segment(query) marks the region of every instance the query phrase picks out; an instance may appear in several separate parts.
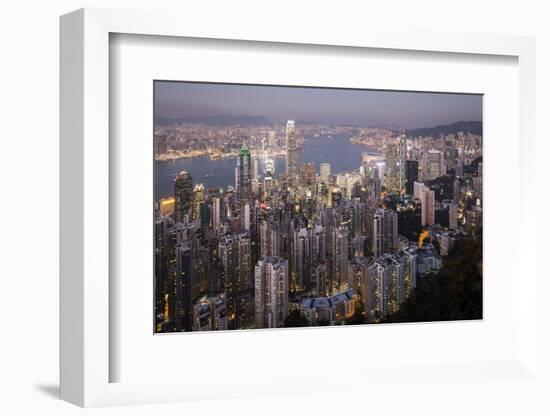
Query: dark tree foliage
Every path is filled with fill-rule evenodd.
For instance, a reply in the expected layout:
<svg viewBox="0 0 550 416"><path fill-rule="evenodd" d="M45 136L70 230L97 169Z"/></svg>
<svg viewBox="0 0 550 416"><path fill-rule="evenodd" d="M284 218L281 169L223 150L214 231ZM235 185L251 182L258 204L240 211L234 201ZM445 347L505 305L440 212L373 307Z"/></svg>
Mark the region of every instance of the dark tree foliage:
<svg viewBox="0 0 550 416"><path fill-rule="evenodd" d="M387 195L384 199L384 204L385 208L389 209L396 210L398 203L401 202L401 198L399 194L395 193L392 193Z"/></svg>
<svg viewBox="0 0 550 416"><path fill-rule="evenodd" d="M409 299L402 304L398 312L385 318L382 322L414 322L460 320L482 319L482 240L481 232L475 237L465 238L458 241L439 271L428 275L418 283L417 287Z"/></svg>
<svg viewBox="0 0 550 416"><path fill-rule="evenodd" d="M423 229L421 222L421 211L420 206L414 210L406 210L398 212L398 228L399 234L404 236L411 241L418 241L419 236Z"/></svg>
<svg viewBox="0 0 550 416"><path fill-rule="evenodd" d="M434 191L435 199L440 202L446 199L453 199L453 190L454 176L450 175L445 175L426 182L428 183L426 184Z"/></svg>
<svg viewBox="0 0 550 416"><path fill-rule="evenodd" d="M293 310L291 311L290 311L285 320L283 324L284 327L303 327L310 326L310 325L309 321L305 315L298 310Z"/></svg>
<svg viewBox="0 0 550 416"><path fill-rule="evenodd" d="M435 210L435 223L440 225L443 227L447 228L449 225L449 210L447 209L443 209L439 210Z"/></svg>

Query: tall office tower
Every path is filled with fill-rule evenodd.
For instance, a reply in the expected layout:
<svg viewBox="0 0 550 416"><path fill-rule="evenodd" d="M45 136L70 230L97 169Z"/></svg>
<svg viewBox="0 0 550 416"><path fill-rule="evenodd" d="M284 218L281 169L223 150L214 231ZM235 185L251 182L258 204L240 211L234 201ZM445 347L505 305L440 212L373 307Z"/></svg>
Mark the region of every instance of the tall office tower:
<svg viewBox="0 0 550 416"><path fill-rule="evenodd" d="M264 167L264 184L263 188L264 198L265 201L269 201L271 196L271 191L273 187L273 180L275 171L274 170L274 161L271 159L266 159Z"/></svg>
<svg viewBox="0 0 550 416"><path fill-rule="evenodd" d="M422 199L422 195L424 188L424 183L422 182L414 182L413 187L413 195L415 199L419 199L420 200Z"/></svg>
<svg viewBox="0 0 550 416"><path fill-rule="evenodd" d="M304 225L295 227L293 231L292 254L292 279L293 287L300 289L308 289L311 283L311 265L310 250L311 234L309 229Z"/></svg>
<svg viewBox="0 0 550 416"><path fill-rule="evenodd" d="M407 152L406 137L403 133L399 138L398 146L397 151L397 159L396 163L397 173L397 186L400 191L405 188L406 182L406 177L405 164L407 160Z"/></svg>
<svg viewBox="0 0 550 416"><path fill-rule="evenodd" d="M303 188L309 188L310 190L314 190L316 185L316 172L315 165L312 161L311 163L302 164L300 168L299 185Z"/></svg>
<svg viewBox="0 0 550 416"><path fill-rule="evenodd" d="M254 287L255 295L255 318L256 328L276 328L282 326L288 313L288 297L289 281L288 262L280 257L262 256L255 267L255 283Z"/></svg>
<svg viewBox="0 0 550 416"><path fill-rule="evenodd" d="M331 165L328 163L321 163L320 166L320 179L324 184L328 184L329 177L331 174Z"/></svg>
<svg viewBox="0 0 550 416"><path fill-rule="evenodd" d="M210 226L211 222L211 213L210 208L207 203L204 202L199 205L199 217L200 227L206 226Z"/></svg>
<svg viewBox="0 0 550 416"><path fill-rule="evenodd" d="M342 225L333 230L333 257L332 261L333 263L332 268L333 288L339 291L346 290L348 281L347 277L349 258L349 235L348 228L344 225Z"/></svg>
<svg viewBox="0 0 550 416"><path fill-rule="evenodd" d="M176 329L179 331L185 330L186 331L191 330L193 325L193 302L199 297L200 291L200 284L199 279L195 270L195 257L192 250L192 244L191 240L186 240L179 243L176 247L175 303L175 311Z"/></svg>
<svg viewBox="0 0 550 416"><path fill-rule="evenodd" d="M251 203L252 197L252 169L250 152L246 144L243 144L239 153L237 160L237 169L236 173L237 185L237 196L238 206L240 210L244 210L244 204Z"/></svg>
<svg viewBox="0 0 550 416"><path fill-rule="evenodd" d="M386 147L384 154L385 154L386 167L385 171L384 184L387 189L391 192L399 192L399 160L398 162L399 145L391 144Z"/></svg>
<svg viewBox="0 0 550 416"><path fill-rule="evenodd" d="M193 207L192 214L193 220L196 220L200 218L200 213L201 205L204 204L204 185L202 184L198 184L194 186L193 195Z"/></svg>
<svg viewBox="0 0 550 416"><path fill-rule="evenodd" d="M214 197L212 200L212 229L215 234L219 233L221 229L221 201L220 197Z"/></svg>
<svg viewBox="0 0 550 416"><path fill-rule="evenodd" d="M449 209L449 229L456 231L458 231L458 205L454 202L450 204Z"/></svg>
<svg viewBox="0 0 550 416"><path fill-rule="evenodd" d="M218 250L220 261L223 285L226 293L230 324L234 323L237 293L252 286L251 257L251 249L250 238L246 232L239 234L229 234L220 240Z"/></svg>
<svg viewBox="0 0 550 416"><path fill-rule="evenodd" d="M461 189L460 180L456 178L455 178L453 182L453 202L458 205L461 201Z"/></svg>
<svg viewBox="0 0 550 416"><path fill-rule="evenodd" d="M423 226L435 224L435 192L427 187L425 186L422 192L421 199L421 221Z"/></svg>
<svg viewBox="0 0 550 416"><path fill-rule="evenodd" d="M427 177L423 179L431 180L439 177L445 175L445 166L442 152L438 150L429 150L427 156L427 161L426 165L427 171Z"/></svg>
<svg viewBox="0 0 550 416"><path fill-rule="evenodd" d="M329 296L328 279L328 270L326 261L321 261L316 264L315 271L315 286L316 292L318 296Z"/></svg>
<svg viewBox="0 0 550 416"><path fill-rule="evenodd" d="M287 149L286 158L286 172L288 184L291 189L295 189L296 187L297 166L298 152L295 133L295 124L293 120L288 120L286 128L286 145Z"/></svg>
<svg viewBox="0 0 550 416"><path fill-rule="evenodd" d="M193 186L192 177L185 169L178 174L175 180L175 188L174 192L175 202L175 218L176 222L185 222L188 218L189 211L192 206Z"/></svg>
<svg viewBox="0 0 550 416"><path fill-rule="evenodd" d="M372 248L373 256L376 258L388 253L392 253L397 249L398 227L398 217L395 211L383 209L377 209L373 216L372 239Z"/></svg>
<svg viewBox="0 0 550 416"><path fill-rule="evenodd" d="M259 160L256 156L252 161L252 180L254 180L258 181L259 179Z"/></svg>
<svg viewBox="0 0 550 416"><path fill-rule="evenodd" d="M280 256L280 230L279 223L272 218L267 218L261 221L260 226L260 256Z"/></svg>
<svg viewBox="0 0 550 416"><path fill-rule="evenodd" d="M241 212L241 216L243 224L243 228L246 232L250 232L251 220L251 214L250 203L245 203L244 208Z"/></svg>
<svg viewBox="0 0 550 416"><path fill-rule="evenodd" d="M196 301L193 307L193 330L196 331L223 330L228 330L228 324L227 307L225 299L225 294L219 294L212 297L205 296Z"/></svg>
<svg viewBox="0 0 550 416"><path fill-rule="evenodd" d="M414 160L407 160L405 164L406 186L406 192L409 196L414 194L414 183L418 181L418 161Z"/></svg>
<svg viewBox="0 0 550 416"><path fill-rule="evenodd" d="M362 298L365 306L366 319L368 323L376 322L384 318L387 314L387 293L388 271L384 262L379 259L367 265L366 280L361 289Z"/></svg>
<svg viewBox="0 0 550 416"><path fill-rule="evenodd" d="M457 156L455 162L455 172L456 176L460 177L464 176L465 153L463 147L458 147L457 150Z"/></svg>

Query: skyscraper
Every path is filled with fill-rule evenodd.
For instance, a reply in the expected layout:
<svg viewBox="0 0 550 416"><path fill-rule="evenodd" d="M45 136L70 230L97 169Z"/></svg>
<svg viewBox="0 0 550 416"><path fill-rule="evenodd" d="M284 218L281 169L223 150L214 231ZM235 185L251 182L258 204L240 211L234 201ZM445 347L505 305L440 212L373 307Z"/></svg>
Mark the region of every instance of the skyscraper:
<svg viewBox="0 0 550 416"><path fill-rule="evenodd" d="M418 161L414 160L407 160L405 163L406 188L406 192L409 196L414 194L414 182L418 181Z"/></svg>
<svg viewBox="0 0 550 416"><path fill-rule="evenodd" d="M221 267L223 284L225 289L230 325L234 324L236 309L236 301L237 293L252 286L251 257L251 248L250 239L247 233L229 234L220 240L218 249Z"/></svg>
<svg viewBox="0 0 550 416"><path fill-rule="evenodd" d="M259 161L257 157L255 157L252 162L252 179L254 180L258 180L259 178Z"/></svg>
<svg viewBox="0 0 550 416"><path fill-rule="evenodd" d="M271 159L266 159L264 169L264 185L263 189L264 197L265 202L270 200L271 190L273 186L274 168L274 161Z"/></svg>
<svg viewBox="0 0 550 416"><path fill-rule="evenodd" d="M405 163L407 159L407 155L406 136L404 135L400 135L399 140L397 152L397 159L396 163L397 171L397 186L400 192L405 186L406 182L406 178Z"/></svg>
<svg viewBox="0 0 550 416"><path fill-rule="evenodd" d="M397 214L395 211L383 209L377 209L373 217L372 240L372 248L373 256L376 258L388 253L392 253L397 249L398 225L398 219Z"/></svg>
<svg viewBox="0 0 550 416"><path fill-rule="evenodd" d="M198 297L200 293L200 284L195 268L195 257L193 253L191 240L183 240L176 248L176 274L175 278L176 286L175 290L176 298L175 318L177 330L191 330L193 326L193 303Z"/></svg>
<svg viewBox="0 0 550 416"><path fill-rule="evenodd" d="M288 120L286 128L286 145L287 149L286 158L286 170L287 180L290 188L294 189L296 188L297 166L298 152L295 134L295 124L293 120Z"/></svg>
<svg viewBox="0 0 550 416"><path fill-rule="evenodd" d="M288 271L288 262L280 257L265 256L260 258L255 268L255 322L257 328L276 328L282 326L288 313L288 290L289 286Z"/></svg>
<svg viewBox="0 0 550 416"><path fill-rule="evenodd" d="M435 224L435 192L428 187L424 186L421 197L421 221L423 226Z"/></svg>
<svg viewBox="0 0 550 416"><path fill-rule="evenodd" d="M348 279L347 275L348 271L349 255L349 234L348 229L344 224L333 230L334 235L333 252L333 270L332 274L333 278L333 284L337 289L337 291L345 290L347 287Z"/></svg>
<svg viewBox="0 0 550 416"><path fill-rule="evenodd" d="M331 174L331 165L328 163L321 163L320 166L320 179L324 184L328 184L329 177Z"/></svg>
<svg viewBox="0 0 550 416"><path fill-rule="evenodd" d="M279 227L279 223L275 221L272 217L265 219L261 221L260 226L260 252L261 256L279 256L280 252L280 239L281 237Z"/></svg>
<svg viewBox="0 0 550 416"><path fill-rule="evenodd" d="M302 164L300 168L300 187L312 189L315 189L316 179L316 172L315 165L312 161L311 163Z"/></svg>
<svg viewBox="0 0 550 416"><path fill-rule="evenodd" d="M362 290L363 296L362 296L365 307L366 318L367 322L376 322L383 318L387 315L387 302L388 298L387 294L388 274L387 268L384 262L379 259L370 264L367 269L366 280Z"/></svg>
<svg viewBox="0 0 550 416"><path fill-rule="evenodd" d="M307 228L304 224L300 225L293 229L292 254L292 268L293 284L296 284L300 288L308 288L310 284L311 274L311 260L310 256L311 230Z"/></svg>
<svg viewBox="0 0 550 416"><path fill-rule="evenodd" d="M422 198L422 193L424 189L424 183L422 182L416 182L416 180L413 184L413 195L415 199L421 200Z"/></svg>
<svg viewBox="0 0 550 416"><path fill-rule="evenodd" d="M453 182L453 202L458 205L460 203L461 199L461 187L460 180L457 178L455 178Z"/></svg>
<svg viewBox="0 0 550 416"><path fill-rule="evenodd" d="M444 160L442 152L438 150L430 150L427 155L427 164L426 162L427 174L424 179L431 180L441 176L445 175L445 171Z"/></svg>
<svg viewBox="0 0 550 416"><path fill-rule="evenodd" d="M237 170L236 174L237 186L237 197L240 210L244 209L245 204L250 203L252 196L252 169L250 152L246 144L243 144L237 159Z"/></svg>
<svg viewBox="0 0 550 416"><path fill-rule="evenodd" d="M193 194L193 186L192 177L185 169L178 174L175 180L175 190L174 194L175 198L175 218L176 222L184 222L192 206Z"/></svg>
<svg viewBox="0 0 550 416"><path fill-rule="evenodd" d="M221 201L219 197L214 197L212 200L212 228L214 232L214 233L218 233L220 231L221 219Z"/></svg>
<svg viewBox="0 0 550 416"><path fill-rule="evenodd" d="M394 192L398 191L399 187L399 183L398 176L399 172L398 161L398 146L394 144L390 144L386 146L384 152L386 167L384 181L384 185L390 192Z"/></svg>
<svg viewBox="0 0 550 416"><path fill-rule="evenodd" d="M458 229L458 205L454 202L449 205L449 229L457 231Z"/></svg>
<svg viewBox="0 0 550 416"><path fill-rule="evenodd" d="M194 187L193 194L193 219L196 220L200 217L200 208L201 206L204 202L204 185L202 184L198 184Z"/></svg>

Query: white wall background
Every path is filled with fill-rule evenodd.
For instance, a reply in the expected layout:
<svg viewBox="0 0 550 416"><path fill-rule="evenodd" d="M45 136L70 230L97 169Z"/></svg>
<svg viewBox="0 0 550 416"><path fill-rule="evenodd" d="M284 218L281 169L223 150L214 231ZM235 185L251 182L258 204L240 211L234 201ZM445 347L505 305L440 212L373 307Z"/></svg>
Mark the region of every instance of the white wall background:
<svg viewBox="0 0 550 416"><path fill-rule="evenodd" d="M2 320L0 350L0 413L5 414L74 414L83 410L57 400L58 368L58 65L59 60L58 19L60 15L81 7L104 7L177 10L195 15L207 25L213 13L230 18L236 14L245 15L254 20L281 21L281 31L288 25L301 25L306 31L309 19L324 22L329 33L345 25L418 27L439 30L537 35L539 161L533 161L533 180L539 180L541 193L539 210L541 220L548 191L545 156L549 150L546 124L550 111L550 29L544 1L493 1L463 0L459 2L403 0L369 2L335 1L243 1L93 0L84 1L54 0L21 0L3 3L0 12L0 219L0 316ZM165 405L155 409L150 406L93 410L100 414L150 414L154 412L249 414L295 414L299 411L318 414L345 413L409 413L413 409L424 414L548 414L549 405L542 392L525 387L501 383L481 390L469 385L435 386L427 393L413 390L396 398L389 388L387 395L372 397L367 390L362 397L350 397L340 392L328 397L289 397ZM539 308L546 321L540 326L546 354L550 351L547 320L549 307L539 302ZM548 232L548 223L541 221L538 239L539 260L543 258L543 235ZM511 245L521 236L521 230L511 229ZM537 289L540 294L548 293L550 285L544 281ZM540 361L548 370L548 359L541 350Z"/></svg>

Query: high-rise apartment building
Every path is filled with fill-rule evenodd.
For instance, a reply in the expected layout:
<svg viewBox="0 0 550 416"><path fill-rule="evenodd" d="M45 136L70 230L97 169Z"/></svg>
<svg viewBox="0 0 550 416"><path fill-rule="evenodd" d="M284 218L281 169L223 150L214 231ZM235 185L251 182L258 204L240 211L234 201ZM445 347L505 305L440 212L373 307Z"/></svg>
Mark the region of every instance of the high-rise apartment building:
<svg viewBox="0 0 550 416"><path fill-rule="evenodd" d="M255 268L255 282L254 286L255 296L255 323L257 328L276 328L282 326L288 313L288 300L289 280L288 261L279 257L265 256L260 258Z"/></svg>
<svg viewBox="0 0 550 416"><path fill-rule="evenodd" d="M428 187L424 186L421 197L421 222L423 226L431 225L435 223L435 192Z"/></svg>
<svg viewBox="0 0 550 416"><path fill-rule="evenodd" d="M398 217L395 211L383 209L377 209L373 217L372 238L372 248L373 256L376 258L388 253L392 253L397 249L398 227Z"/></svg>

